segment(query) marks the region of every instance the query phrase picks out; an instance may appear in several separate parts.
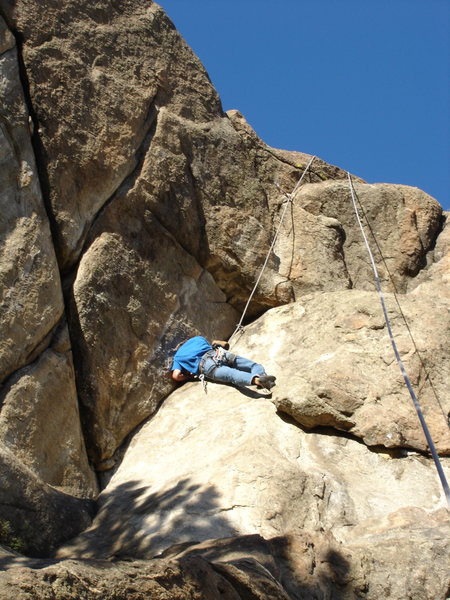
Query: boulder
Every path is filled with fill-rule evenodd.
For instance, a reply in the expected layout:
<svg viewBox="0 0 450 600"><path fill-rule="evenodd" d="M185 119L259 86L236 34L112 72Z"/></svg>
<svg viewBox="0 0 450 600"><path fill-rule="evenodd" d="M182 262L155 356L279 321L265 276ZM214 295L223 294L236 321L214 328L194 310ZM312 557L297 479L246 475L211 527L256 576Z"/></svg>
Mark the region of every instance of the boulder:
<svg viewBox="0 0 450 600"><path fill-rule="evenodd" d="M86 600L97 600L108 597L123 598L130 600L139 600L145 597L154 600L165 600L169 599L186 600L198 599L205 600L244 600L248 598L255 600L289 600L296 597L288 595L281 585L264 566L249 557L237 563L217 564L210 563L200 556L195 556L172 560L138 561L117 561L113 563L105 561L64 561L48 565L42 565L38 568L22 567L10 568L6 573L0 574L0 597L5 598L12 598L12 594L24 600L43 600L50 597L81 597Z"/></svg>
<svg viewBox="0 0 450 600"><path fill-rule="evenodd" d="M279 252L283 273L294 281L299 293L306 293L317 290L342 289L334 280L344 279L342 274L345 270L352 288L374 290L374 277L372 267L356 217L348 181L326 181L320 184L306 184L300 189L292 206L292 216L284 229L285 235L280 237L280 249L275 248L275 254ZM441 226L442 208L436 200L417 188L407 186L387 184L371 184L355 181L353 185L357 207L369 242L383 287L389 291L405 292L409 283L426 264L428 252L433 248ZM322 226L336 232L333 239L330 232L328 237L318 236L309 223L314 217L321 219ZM324 253L321 261L316 260L319 252Z"/></svg>
<svg viewBox="0 0 450 600"><path fill-rule="evenodd" d="M163 556L181 558L201 556L222 572L232 572L230 566L242 568L261 564L282 587L291 599L304 598L321 599L326 597L348 599L365 598L373 600L393 598L403 600L418 598L425 600L445 599L448 595L450 577L445 559L449 549L450 520L448 511L444 508L431 514L419 509L402 509L383 519L373 521L368 532L366 525L354 529L354 539L345 543L338 543L331 533L319 531L282 536L266 540L255 535L223 540L213 540L191 545L185 549L169 548ZM267 597L272 598L270 588Z"/></svg>
<svg viewBox="0 0 450 600"><path fill-rule="evenodd" d="M0 345L0 379L3 383L0 427L2 438L31 468L35 467L48 483L61 486L70 485L69 479L80 480L87 476L87 486L92 492L95 488L93 477L88 467L79 422L73 369L67 332L62 325L57 329L63 313L63 303L61 285L47 217L41 195L30 136L29 119L22 90L14 38L0 18L1 44L0 69L2 76L1 90L3 113L1 124L1 167L3 185L0 197L2 216L0 271L0 285L2 296L1 340ZM56 458L53 445L59 436L61 446L67 445L67 451ZM44 352L53 341L55 349ZM59 428L63 423L71 425L66 428ZM77 455L74 465L72 458Z"/></svg>
<svg viewBox="0 0 450 600"><path fill-rule="evenodd" d="M97 0L94 5L90 2L70 2L58 7L49 1L4 3L3 9L9 24L21 36L23 57L30 87L30 94L38 123L39 161L48 184L46 189L56 227L58 253L61 264L73 263L73 257L80 252L84 237L97 212L137 165L136 154L148 134L153 118L151 109L157 90L156 83L158 76L164 78L163 66L153 62L151 53L142 52L143 48L158 48L161 36L172 28L157 15L162 11L152 2L142 1L112 2ZM123 91L128 90L126 102Z"/></svg>
<svg viewBox="0 0 450 600"><path fill-rule="evenodd" d="M0 477L1 481L0 518L1 540L23 551L35 554L47 554L64 540L71 537L89 524L92 513L90 502L76 497L90 498L98 492L96 479L88 463L79 415L72 359L67 329L63 316L64 308L60 277L31 142L32 127L22 88L17 51L14 38L0 16L0 93L2 112L0 119L0 210L2 217L0 227L0 422L1 452Z"/></svg>
<svg viewBox="0 0 450 600"><path fill-rule="evenodd" d="M288 414L305 428L331 427L350 433L371 447L408 448L422 452L426 451L427 444L414 407L395 357L385 324L378 294L358 290L307 295L300 302L270 310L249 328L239 342L239 349L248 354L260 353L261 358L278 377L278 385L273 395L273 401L279 410ZM438 452L450 454L450 434L448 422L450 407L445 390L450 371L448 344L450 332L450 316L448 300L408 295L397 296L398 305L393 294L386 294L386 304L400 356L419 401Z"/></svg>
<svg viewBox="0 0 450 600"><path fill-rule="evenodd" d="M85 428L90 454L98 469L111 468L114 454L129 433L155 411L162 399L174 389L174 382L169 379L168 360L179 342L198 333L220 339L229 335L238 319L236 311L230 306L210 275L176 241L149 212L144 219L133 218L120 220L114 215L114 226L120 233L102 233L96 236L81 260L73 288L70 317L79 383L78 389L83 407Z"/></svg>
<svg viewBox="0 0 450 600"><path fill-rule="evenodd" d="M357 598L360 593L369 600L381 598L394 598L404 600L411 598L438 599L447 600L450 588L450 574L444 558L449 552L448 546L450 521L448 508L431 513L415 508L408 508L397 511L378 520L366 523L362 526L355 528L350 534L351 538L345 545L346 550L352 558L352 564L358 564L358 575L352 583Z"/></svg>
<svg viewBox="0 0 450 600"><path fill-rule="evenodd" d="M444 224L443 229L437 239L436 245L429 254L427 266L419 273L417 277L409 282L408 291L415 295L444 297L450 299L450 221L449 217L450 213L444 213Z"/></svg>

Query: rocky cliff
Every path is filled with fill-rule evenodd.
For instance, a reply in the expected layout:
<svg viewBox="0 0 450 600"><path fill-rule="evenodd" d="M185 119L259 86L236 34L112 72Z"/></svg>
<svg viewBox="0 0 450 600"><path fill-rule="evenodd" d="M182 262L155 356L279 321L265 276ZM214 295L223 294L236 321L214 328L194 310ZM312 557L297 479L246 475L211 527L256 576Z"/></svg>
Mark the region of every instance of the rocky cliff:
<svg viewBox="0 0 450 600"><path fill-rule="evenodd" d="M1 598L284 598L445 599L450 595L448 507L424 436L393 353L368 259L353 210L346 172L316 157L306 173L310 155L268 148L237 111L224 112L206 72L159 6L150 0L0 0L0 170L1 174L0 313L0 479ZM353 176L354 186L367 223L398 349L421 404L445 473L450 480L449 382L450 228L438 202L415 187L366 183ZM192 334L225 339L233 333L284 213L286 217L249 309L245 332L234 338L233 351L261 361L278 379L273 395L212 384L189 383L176 390L164 368L175 344ZM304 174L303 184L292 199L280 191L290 192Z"/></svg>

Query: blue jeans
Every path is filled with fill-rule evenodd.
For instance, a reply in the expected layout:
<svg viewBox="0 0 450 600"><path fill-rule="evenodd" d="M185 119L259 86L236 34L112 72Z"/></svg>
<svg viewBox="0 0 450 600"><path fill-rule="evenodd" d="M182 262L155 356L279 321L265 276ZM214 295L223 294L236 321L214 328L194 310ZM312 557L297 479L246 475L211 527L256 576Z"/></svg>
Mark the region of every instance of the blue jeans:
<svg viewBox="0 0 450 600"><path fill-rule="evenodd" d="M235 355L229 352L224 352L223 357L218 360L208 356L204 361L202 365L202 372L208 380L220 383L224 383L243 387L251 385L254 377L260 375L264 375L265 371L263 366L246 358Z"/></svg>

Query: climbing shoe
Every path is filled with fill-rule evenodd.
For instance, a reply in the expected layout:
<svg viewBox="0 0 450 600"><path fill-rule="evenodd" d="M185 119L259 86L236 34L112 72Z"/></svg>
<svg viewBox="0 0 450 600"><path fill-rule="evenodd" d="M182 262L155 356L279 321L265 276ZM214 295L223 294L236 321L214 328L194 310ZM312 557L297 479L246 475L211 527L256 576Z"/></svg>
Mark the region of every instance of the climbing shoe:
<svg viewBox="0 0 450 600"><path fill-rule="evenodd" d="M258 380L257 387L263 388L269 391L276 385L275 383L276 377L271 375L262 375L258 377Z"/></svg>

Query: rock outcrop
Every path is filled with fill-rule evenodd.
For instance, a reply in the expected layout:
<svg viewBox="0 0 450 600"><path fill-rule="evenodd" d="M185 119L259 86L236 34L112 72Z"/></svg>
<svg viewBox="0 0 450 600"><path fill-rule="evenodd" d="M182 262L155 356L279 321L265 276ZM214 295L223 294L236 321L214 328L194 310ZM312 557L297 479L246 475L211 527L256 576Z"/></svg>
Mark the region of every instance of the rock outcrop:
<svg viewBox="0 0 450 600"><path fill-rule="evenodd" d="M201 323L190 314L195 303L201 306L215 303L216 337L229 336L237 319L229 306L221 305L219 288L231 306L242 310L270 245L284 201L276 184L289 193L307 165L308 155L273 150L260 141L238 112L224 113L207 74L157 4L144 0L130 0L112 5L105 0L73 2L57 9L49 2L19 0L3 8L9 24L19 33L36 125L35 142L60 265L67 277L68 315L89 450L97 468L108 468L116 449L142 419L151 414L171 388L158 382L162 355L188 333L209 332L210 313L206 310ZM347 184L330 182L346 178L345 172L316 158L305 181L312 182L292 209L290 229L281 236L249 310L249 316L312 291L367 287L367 261L355 252L355 227ZM379 235L390 239L385 251L402 288L407 278L417 273L436 236L441 210L438 204L422 192L395 186L364 186L358 191ZM211 274L219 290L204 284ZM390 227L395 218L400 228ZM154 299L150 289L160 293Z"/></svg>
<svg viewBox="0 0 450 600"><path fill-rule="evenodd" d="M374 289L372 268L358 227L348 183L328 181L321 184L303 186L292 208L293 213L288 236L284 243L289 249L283 248L284 262L289 265L286 275L296 283L303 294L316 290L340 289L333 280L339 272L346 270L349 281L348 287L363 289ZM401 185L355 183L354 187L358 208L372 246L381 282L386 290L404 292L410 280L416 276L426 263L427 253L433 246L441 226L442 209L436 201L419 189ZM325 227L336 229L341 232L341 246L335 246L338 251L317 261L317 257L326 237L318 234L311 225L313 221L312 215L323 222ZM323 267L327 264L328 270L324 272L313 265L318 262ZM310 280L311 274L318 278L313 286Z"/></svg>
<svg viewBox="0 0 450 600"><path fill-rule="evenodd" d="M421 271L418 276L409 282L408 290L415 294L427 296L433 296L449 298L450 296L450 213L444 213L445 222L444 229L440 234L433 250L430 254L429 260L426 268Z"/></svg>
<svg viewBox="0 0 450 600"><path fill-rule="evenodd" d="M262 142L237 110L224 113L207 73L158 5L150 0L71 0L62 4L47 0L0 0L0 212L0 439L0 543L10 547L1 554L0 597L47 598L63 593L98 599L110 591L115 597L244 598L339 598L444 600L449 594L448 557L449 520L436 472L392 351L351 202L346 171L315 158L306 174L310 155L271 148ZM445 472L450 477L449 403L445 387L450 374L449 335L449 293L450 228L438 202L415 187L368 183L351 176L377 262L401 356L422 405ZM254 321L235 341L234 351L256 358L278 376L273 396L210 384L206 396L197 382L178 389L167 376L166 362L176 344L192 334L225 339L233 332L280 223L277 241L245 317ZM59 559L32 560L16 553L45 557L56 551ZM91 524L98 475L102 489ZM293 198L289 194L302 175L305 181Z"/></svg>
<svg viewBox="0 0 450 600"><path fill-rule="evenodd" d="M189 384L169 396L160 412L135 434L116 473L98 498L99 511L92 527L60 552L60 556L106 557L120 553L151 558L170 544L256 532L266 538L320 528L331 531L342 542L355 526L412 505L430 511L445 504L432 460L420 453L404 451L415 444L426 448L406 390L399 386L399 368L382 356L389 351L387 335L380 353L377 336L360 347L356 341L340 342L342 322L353 317L358 306L370 309L375 295L369 291L314 295L304 305L297 303L271 310L247 329L238 346L241 354L258 357L277 378L278 384L270 399L260 393L210 383L205 395L200 383ZM309 338L303 339L302 331L311 332L311 337L326 340L329 354L320 353ZM323 320L338 331L335 339L314 326ZM311 433L277 412L277 407L308 426L317 428ZM310 397L316 378L328 392ZM365 377L361 360L368 358L373 370ZM338 436L331 428L355 431L354 436ZM441 431L446 444L445 429L437 418L434 433ZM343 368L349 363L354 372L352 378ZM332 305L342 320L338 322L331 309ZM450 459L443 459L449 476ZM375 377L388 391L377 387ZM448 370L448 356L441 367ZM329 427L323 434L317 426Z"/></svg>
<svg viewBox="0 0 450 600"><path fill-rule="evenodd" d="M42 199L30 134L30 122L22 89L15 40L0 17L0 89L2 109L0 119L0 172L2 183L0 198L1 221L0 272L1 312L0 329L0 434L7 456L1 472L2 481L1 520L27 540L25 547L36 552L47 552L60 541L74 534L77 528L90 521L83 502L71 496L89 498L95 496L98 490L95 475L88 461L80 421L71 350L66 322L60 277L47 216ZM69 523L62 527L62 517L69 511L74 511ZM53 486L66 493L59 494L48 486ZM61 512L51 523L55 509Z"/></svg>
<svg viewBox="0 0 450 600"><path fill-rule="evenodd" d="M448 556L448 517L439 513L432 516L415 511L397 514L384 523L385 531L365 532L365 540L357 539L344 546L338 544L332 535L319 532L266 539L256 535L208 541L170 548L157 559L145 561L115 556L111 561L34 561L19 559L10 553L0 554L0 563L10 568L0 580L0 597L9 598L12 589L25 600L65 595L82 597L88 600L101 600L112 591L118 597L139 600L144 594L156 600L168 598L214 600L218 598L234 600L284 600L305 598L319 600L325 597L376 600L383 598L447 598L449 589L448 569L441 556ZM401 560L399 560L399 540L402 544ZM405 579L405 572L415 575Z"/></svg>
<svg viewBox="0 0 450 600"><path fill-rule="evenodd" d="M274 401L278 409L288 414L305 427L329 426L352 434L371 447L400 448L427 451L426 441L392 348L377 293L353 290L306 296L296 303L270 311L258 322L255 330L249 330L249 339L243 350L254 353L260 345L271 350L259 352L269 361L271 368L279 373L279 391L274 392ZM389 293L385 296L393 331L403 364L418 396L436 446L441 454L450 455L450 432L448 422L450 407L445 390L450 373L447 341L450 336L450 306L447 300L416 296L396 297ZM277 343L272 342L277 331Z"/></svg>
<svg viewBox="0 0 450 600"><path fill-rule="evenodd" d="M0 283L2 290L2 317L0 325L0 377L2 382L12 373L32 360L38 355L51 332L63 316L63 303L59 275L46 214L43 206L30 138L28 113L26 109L18 69L17 54L14 39L1 18L0 23L1 53L0 57L2 108L0 124L0 162L2 186L0 198L2 246L1 250Z"/></svg>
<svg viewBox="0 0 450 600"><path fill-rule="evenodd" d="M30 556L49 556L59 544L71 537L90 523L95 509L93 502L60 492L47 485L19 460L12 451L0 444L0 542Z"/></svg>

